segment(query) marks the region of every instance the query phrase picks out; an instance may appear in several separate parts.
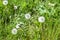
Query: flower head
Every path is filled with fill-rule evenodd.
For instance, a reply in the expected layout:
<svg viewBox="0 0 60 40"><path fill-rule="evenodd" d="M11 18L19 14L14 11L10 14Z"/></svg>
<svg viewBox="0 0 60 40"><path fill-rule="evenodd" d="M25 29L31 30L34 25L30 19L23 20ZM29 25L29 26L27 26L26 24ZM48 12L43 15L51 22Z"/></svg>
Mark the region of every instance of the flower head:
<svg viewBox="0 0 60 40"><path fill-rule="evenodd" d="M17 34L17 29L15 28L12 29L12 34Z"/></svg>
<svg viewBox="0 0 60 40"><path fill-rule="evenodd" d="M21 22L17 24L16 27L17 29L21 27L19 26L21 26L25 23Z"/></svg>
<svg viewBox="0 0 60 40"><path fill-rule="evenodd" d="M19 24L18 25L17 23L16 28L21 28L19 26L21 25Z"/></svg>
<svg viewBox="0 0 60 40"><path fill-rule="evenodd" d="M25 18L28 19L30 19L31 16L28 12L26 15L25 13Z"/></svg>
<svg viewBox="0 0 60 40"><path fill-rule="evenodd" d="M3 5L7 5L9 3L7 2L9 1L5 0L3 1Z"/></svg>
<svg viewBox="0 0 60 40"><path fill-rule="evenodd" d="M42 16L38 18L38 21L42 23L45 22L45 17Z"/></svg>
<svg viewBox="0 0 60 40"><path fill-rule="evenodd" d="M16 6L14 6L15 11L18 7Z"/></svg>

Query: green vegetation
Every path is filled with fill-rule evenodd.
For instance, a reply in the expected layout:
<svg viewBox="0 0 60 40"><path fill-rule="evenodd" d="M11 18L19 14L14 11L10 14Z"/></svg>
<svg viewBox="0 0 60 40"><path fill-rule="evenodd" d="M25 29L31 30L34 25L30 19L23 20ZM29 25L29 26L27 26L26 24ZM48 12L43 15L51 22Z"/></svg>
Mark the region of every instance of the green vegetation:
<svg viewBox="0 0 60 40"><path fill-rule="evenodd" d="M3 4L3 0L0 0L0 40L60 40L60 0L8 0L8 4L6 5ZM20 22L24 23L18 27L21 27L17 29L17 34L12 34L12 29L17 27L15 26L20 23ZM41 17L39 16L44 16L45 18L45 22L42 23L38 21L38 17ZM31 16L30 19L26 19L25 17L25 13L26 15L28 12ZM17 9L14 9L14 6L17 6Z"/></svg>

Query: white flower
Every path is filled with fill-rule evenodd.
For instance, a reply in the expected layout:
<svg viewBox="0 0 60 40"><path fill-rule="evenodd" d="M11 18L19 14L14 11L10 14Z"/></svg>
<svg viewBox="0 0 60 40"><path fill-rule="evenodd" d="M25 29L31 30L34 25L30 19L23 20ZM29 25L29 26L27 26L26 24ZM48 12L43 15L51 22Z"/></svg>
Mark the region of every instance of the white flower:
<svg viewBox="0 0 60 40"><path fill-rule="evenodd" d="M5 0L3 1L3 5L7 5L9 3L7 2L9 1Z"/></svg>
<svg viewBox="0 0 60 40"><path fill-rule="evenodd" d="M17 29L15 28L12 29L12 34L17 34Z"/></svg>
<svg viewBox="0 0 60 40"><path fill-rule="evenodd" d="M45 17L42 16L38 18L38 21L42 23L45 22Z"/></svg>
<svg viewBox="0 0 60 40"><path fill-rule="evenodd" d="M14 6L15 11L18 7L16 6Z"/></svg>
<svg viewBox="0 0 60 40"><path fill-rule="evenodd" d="M19 24L18 25L17 23L16 28L21 28L19 26L21 25Z"/></svg>
<svg viewBox="0 0 60 40"><path fill-rule="evenodd" d="M16 25L16 27L17 29L21 27L20 26L24 24L25 23L21 22L20 23Z"/></svg>
<svg viewBox="0 0 60 40"><path fill-rule="evenodd" d="M49 3L47 4L50 6L55 6L55 4Z"/></svg>
<svg viewBox="0 0 60 40"><path fill-rule="evenodd" d="M25 18L28 19L30 19L31 16L28 12L26 15L25 13Z"/></svg>

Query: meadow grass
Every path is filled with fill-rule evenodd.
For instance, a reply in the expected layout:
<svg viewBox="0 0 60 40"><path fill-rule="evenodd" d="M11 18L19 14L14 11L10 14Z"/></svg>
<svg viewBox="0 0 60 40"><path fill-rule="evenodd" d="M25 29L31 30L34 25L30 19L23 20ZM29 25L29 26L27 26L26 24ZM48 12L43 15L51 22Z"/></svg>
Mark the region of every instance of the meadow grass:
<svg viewBox="0 0 60 40"><path fill-rule="evenodd" d="M60 0L8 0L8 5L3 5L3 0L0 0L0 40L60 40ZM19 22L25 23L20 26L19 27L21 28L17 29L17 34L15 35L11 33L13 32L11 32L13 28L16 28L17 23L21 23ZM38 21L38 17L41 17L39 16L44 16L45 18L45 22L42 23ZM30 19L26 19L25 16L26 13L29 13L30 11L31 17ZM14 5L18 6L16 10L14 10ZM49 4L50 3L52 4ZM52 5L53 4L55 5Z"/></svg>

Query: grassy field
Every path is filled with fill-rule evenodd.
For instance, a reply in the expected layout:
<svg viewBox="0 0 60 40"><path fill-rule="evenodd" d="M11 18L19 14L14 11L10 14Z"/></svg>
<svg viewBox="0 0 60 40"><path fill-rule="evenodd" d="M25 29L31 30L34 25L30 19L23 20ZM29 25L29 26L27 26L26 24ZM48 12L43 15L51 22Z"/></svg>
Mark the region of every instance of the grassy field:
<svg viewBox="0 0 60 40"><path fill-rule="evenodd" d="M0 40L60 40L60 0L0 0ZM41 16L45 18L45 19L41 19L41 21L43 20L43 22L40 22L40 20L37 18L41 17ZM26 16L25 18L26 14L28 14L27 17Z"/></svg>

